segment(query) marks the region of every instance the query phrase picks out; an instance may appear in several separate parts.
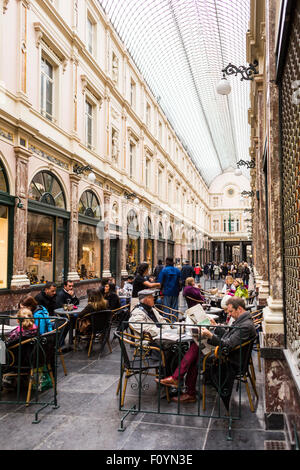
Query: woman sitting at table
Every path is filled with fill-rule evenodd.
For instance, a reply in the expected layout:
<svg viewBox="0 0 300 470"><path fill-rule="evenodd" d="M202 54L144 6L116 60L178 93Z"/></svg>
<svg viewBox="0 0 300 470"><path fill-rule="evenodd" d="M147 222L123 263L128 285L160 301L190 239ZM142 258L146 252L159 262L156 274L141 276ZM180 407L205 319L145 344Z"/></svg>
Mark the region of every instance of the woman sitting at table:
<svg viewBox="0 0 300 470"><path fill-rule="evenodd" d="M91 322L89 318L83 318L86 314L97 312L101 312L101 310L108 310L108 301L104 299L101 289L87 289L88 299L88 303L82 311L78 313L77 320L77 328L80 334L88 334L91 329Z"/></svg>
<svg viewBox="0 0 300 470"><path fill-rule="evenodd" d="M28 308L21 308L17 314L17 321L19 325L7 335L6 340L6 346L9 346L19 341L21 336L21 341L37 335L38 329L34 321L32 311Z"/></svg>
<svg viewBox="0 0 300 470"><path fill-rule="evenodd" d="M114 283L108 282L104 287L104 299L107 300L108 304L108 309L113 310L117 309L121 307L120 297L116 294L116 286Z"/></svg>
<svg viewBox="0 0 300 470"><path fill-rule="evenodd" d="M225 283L222 290L222 293L228 295L234 296L234 295L236 288L234 284L234 280L232 276L231 275L227 275L225 279Z"/></svg>
<svg viewBox="0 0 300 470"><path fill-rule="evenodd" d="M200 303L204 303L205 302L205 298L204 297L201 293L200 289L201 288L196 286L195 281L193 277L188 277L185 282L185 286L183 292L183 296L185 297L188 307L189 308L190 308Z"/></svg>
<svg viewBox="0 0 300 470"><path fill-rule="evenodd" d="M39 334L43 334L49 332L53 330L52 324L47 309L43 306L38 304L37 300L33 297L29 295L21 299L19 303L19 308L28 308L32 312L34 319L35 324L38 328Z"/></svg>

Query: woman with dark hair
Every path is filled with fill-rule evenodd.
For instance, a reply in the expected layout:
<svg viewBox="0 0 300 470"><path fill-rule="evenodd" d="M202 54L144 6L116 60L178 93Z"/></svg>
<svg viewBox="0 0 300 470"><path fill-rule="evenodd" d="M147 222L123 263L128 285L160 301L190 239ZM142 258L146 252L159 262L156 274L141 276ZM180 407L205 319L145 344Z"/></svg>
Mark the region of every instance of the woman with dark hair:
<svg viewBox="0 0 300 470"><path fill-rule="evenodd" d="M38 304L37 299L31 296L26 296L20 300L19 304L19 308L26 308L30 309L33 315L35 325L37 326L40 334L44 334L45 333L53 330L52 324L50 320L48 310L43 306Z"/></svg>
<svg viewBox="0 0 300 470"><path fill-rule="evenodd" d="M148 278L149 264L145 262L143 263L142 263L138 266L135 278L133 282L133 287L131 303L131 311L134 306L138 304L138 293L142 290L149 288L149 289L158 288L160 287L160 283L156 282L150 282Z"/></svg>
<svg viewBox="0 0 300 470"><path fill-rule="evenodd" d="M120 307L121 307L121 303L119 297L116 293L116 286L113 282L108 282L104 287L104 297L107 301L108 303L108 307L110 310L114 310Z"/></svg>

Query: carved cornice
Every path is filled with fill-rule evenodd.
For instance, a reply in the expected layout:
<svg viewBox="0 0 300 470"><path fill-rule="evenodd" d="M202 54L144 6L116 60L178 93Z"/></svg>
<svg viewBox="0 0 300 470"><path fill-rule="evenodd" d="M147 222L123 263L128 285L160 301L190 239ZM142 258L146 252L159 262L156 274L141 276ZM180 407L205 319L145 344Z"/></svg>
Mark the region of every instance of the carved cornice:
<svg viewBox="0 0 300 470"><path fill-rule="evenodd" d="M83 95L86 91L87 90L89 90L95 98L99 101L99 105L101 106L104 98L101 92L87 76L88 75L83 74L79 77L81 78L82 87L82 91Z"/></svg>
<svg viewBox="0 0 300 470"><path fill-rule="evenodd" d="M134 140L135 142L139 142L140 139L138 135L134 130L133 128L129 127L127 128L128 136L128 140Z"/></svg>
<svg viewBox="0 0 300 470"><path fill-rule="evenodd" d="M36 46L38 49L43 41L58 58L61 62L63 69L63 73L66 69L68 58L68 54L64 48L61 45L49 32L42 23L38 22L34 22L34 28L36 35Z"/></svg>

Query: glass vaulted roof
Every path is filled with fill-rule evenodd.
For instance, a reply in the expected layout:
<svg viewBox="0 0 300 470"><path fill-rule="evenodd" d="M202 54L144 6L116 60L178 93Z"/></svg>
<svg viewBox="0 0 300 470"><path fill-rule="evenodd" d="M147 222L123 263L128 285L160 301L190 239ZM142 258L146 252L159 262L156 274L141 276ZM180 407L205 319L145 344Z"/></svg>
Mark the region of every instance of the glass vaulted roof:
<svg viewBox="0 0 300 470"><path fill-rule="evenodd" d="M208 184L218 175L230 167L236 167L236 162L241 159L246 159L249 154L250 131L247 119L249 105L249 81L240 81L239 76L228 77L233 91L227 96L216 93L216 85L222 77L221 70L231 62L237 66L246 65L246 34L248 27L250 9L249 0L98 0L144 78L181 141ZM242 170L246 175L248 170Z"/></svg>

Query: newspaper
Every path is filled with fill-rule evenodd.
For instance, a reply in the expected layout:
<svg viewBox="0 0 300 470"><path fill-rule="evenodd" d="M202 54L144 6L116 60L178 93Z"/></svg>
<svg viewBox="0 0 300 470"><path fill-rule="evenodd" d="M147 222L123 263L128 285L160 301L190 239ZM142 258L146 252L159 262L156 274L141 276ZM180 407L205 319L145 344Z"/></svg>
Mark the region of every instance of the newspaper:
<svg viewBox="0 0 300 470"><path fill-rule="evenodd" d="M198 304L186 310L186 318L185 323L187 332L193 328L197 325L207 326L211 325L209 315L205 313L203 307L199 304ZM202 350L201 350L204 355L208 354L210 352L214 349L214 346L208 344L206 339L201 339ZM193 335L194 340L199 346L199 341L197 336Z"/></svg>

